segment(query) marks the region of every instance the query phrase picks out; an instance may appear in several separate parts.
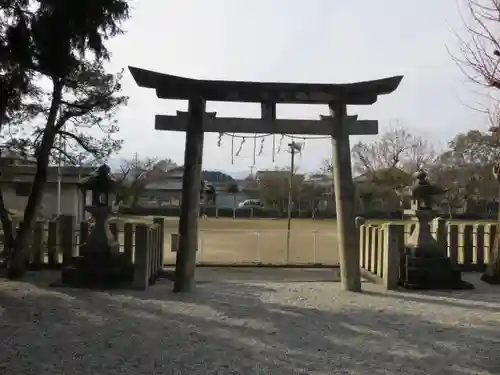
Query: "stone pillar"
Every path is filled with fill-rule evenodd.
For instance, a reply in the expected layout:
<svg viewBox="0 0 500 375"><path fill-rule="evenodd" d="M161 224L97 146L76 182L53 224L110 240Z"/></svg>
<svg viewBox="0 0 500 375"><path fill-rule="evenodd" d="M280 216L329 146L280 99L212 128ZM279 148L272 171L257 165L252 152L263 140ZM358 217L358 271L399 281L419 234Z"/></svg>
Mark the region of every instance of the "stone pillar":
<svg viewBox="0 0 500 375"><path fill-rule="evenodd" d="M346 104L334 102L329 105L333 118L332 149L332 157L333 173L337 219L338 246L340 265L341 285L344 290L357 292L361 292L361 275L359 265L360 261L359 248L359 240L357 233L355 222L355 189L352 178L351 161L351 154L349 140L349 132L343 124L343 120L346 115Z"/></svg>
<svg viewBox="0 0 500 375"><path fill-rule="evenodd" d="M200 207L200 198L201 170L203 147L203 119L205 112L205 100L200 97L195 97L189 100L189 117L188 128L186 132L186 137L182 194L181 210L179 224L179 251L177 252L175 272L174 288L174 292L190 292L194 286L195 282L196 251L198 242L198 222Z"/></svg>

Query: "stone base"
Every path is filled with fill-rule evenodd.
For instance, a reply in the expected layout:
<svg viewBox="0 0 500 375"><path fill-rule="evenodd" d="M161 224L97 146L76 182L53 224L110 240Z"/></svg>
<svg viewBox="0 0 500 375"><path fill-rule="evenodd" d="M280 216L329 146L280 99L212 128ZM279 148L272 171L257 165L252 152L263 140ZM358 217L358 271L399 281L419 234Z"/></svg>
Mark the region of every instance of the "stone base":
<svg viewBox="0 0 500 375"><path fill-rule="evenodd" d="M107 288L127 285L131 285L133 280L133 266L121 260L107 261L104 259L89 259L85 257L74 257L72 265L63 267L61 284L76 287L96 287Z"/></svg>
<svg viewBox="0 0 500 375"><path fill-rule="evenodd" d="M485 282L491 285L500 285L500 277L491 276L486 273L483 273L481 276L481 281Z"/></svg>
<svg viewBox="0 0 500 375"><path fill-rule="evenodd" d="M450 258L437 255L431 256L415 256L411 251L407 251L406 254L402 255L400 264L399 281L400 285L409 289L474 289L474 285L462 280L461 273L451 261Z"/></svg>

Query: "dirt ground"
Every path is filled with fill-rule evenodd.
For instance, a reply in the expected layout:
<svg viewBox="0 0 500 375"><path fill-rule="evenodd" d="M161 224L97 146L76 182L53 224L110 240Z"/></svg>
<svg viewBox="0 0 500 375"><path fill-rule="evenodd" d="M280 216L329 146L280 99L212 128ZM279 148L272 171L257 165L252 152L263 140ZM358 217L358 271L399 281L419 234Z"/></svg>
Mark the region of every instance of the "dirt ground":
<svg viewBox="0 0 500 375"><path fill-rule="evenodd" d="M51 287L51 283L61 275L55 271L29 273L23 281L0 280L0 375L96 374L145 375L157 374L188 375L272 374L277 375L305 374L412 375L420 374L437 375L499 375L500 319L499 287L480 283L478 274L463 276L478 289L463 291L385 291L382 286L363 282L363 293L345 293L339 283L329 281L325 276L296 274L295 280L271 280L258 270L245 272L242 279L237 277L234 270L198 268L196 273L198 282L193 293L173 293L171 283L163 279L145 291L123 290L109 290L105 291Z"/></svg>
<svg viewBox="0 0 500 375"><path fill-rule="evenodd" d="M200 226L198 262L216 264L241 264L262 263L283 264L287 263L302 264L320 263L330 265L338 265L336 220L293 219L291 223L290 250L287 256L287 221L282 219L262 219L200 218ZM175 262L175 253L171 251L171 234L177 233L178 223L178 218L165 217L165 242L166 256L165 260L167 264ZM139 220L150 220L153 218L147 217Z"/></svg>

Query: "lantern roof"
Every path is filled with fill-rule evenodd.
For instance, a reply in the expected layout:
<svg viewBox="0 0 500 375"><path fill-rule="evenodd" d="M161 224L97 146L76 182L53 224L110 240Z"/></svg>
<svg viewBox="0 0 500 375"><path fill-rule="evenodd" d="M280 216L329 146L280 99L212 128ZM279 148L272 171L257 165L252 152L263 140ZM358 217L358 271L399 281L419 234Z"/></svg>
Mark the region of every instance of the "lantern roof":
<svg viewBox="0 0 500 375"><path fill-rule="evenodd" d="M109 166L104 164L92 172L86 177L79 181L78 186L83 189L97 191L109 191L116 187L117 183L116 179L111 176L111 170Z"/></svg>

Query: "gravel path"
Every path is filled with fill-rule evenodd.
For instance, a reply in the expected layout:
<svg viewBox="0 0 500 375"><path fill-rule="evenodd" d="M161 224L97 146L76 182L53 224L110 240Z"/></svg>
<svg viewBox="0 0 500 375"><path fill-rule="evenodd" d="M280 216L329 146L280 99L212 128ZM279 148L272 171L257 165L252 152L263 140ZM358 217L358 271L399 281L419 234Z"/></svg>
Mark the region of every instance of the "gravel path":
<svg viewBox="0 0 500 375"><path fill-rule="evenodd" d="M46 287L46 276L33 276L33 283L0 281L0 374L10 375L35 374L194 374L316 374L472 374L500 374L500 288L482 286L480 290L449 293L386 293L379 287L365 282L363 295L341 292L337 283L304 281L281 283L270 281L243 281L209 282L210 278L199 284L195 293L188 295L173 294L169 283L165 281L144 292L102 292Z"/></svg>

